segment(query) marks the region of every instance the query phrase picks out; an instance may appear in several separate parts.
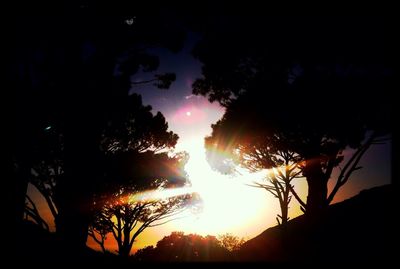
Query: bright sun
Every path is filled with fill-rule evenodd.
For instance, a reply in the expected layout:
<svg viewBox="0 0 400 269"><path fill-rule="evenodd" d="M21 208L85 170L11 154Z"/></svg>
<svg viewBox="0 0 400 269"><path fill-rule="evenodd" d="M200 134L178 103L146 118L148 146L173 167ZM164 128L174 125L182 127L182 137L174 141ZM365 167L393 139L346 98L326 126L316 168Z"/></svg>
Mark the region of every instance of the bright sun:
<svg viewBox="0 0 400 269"><path fill-rule="evenodd" d="M186 114L187 116L191 116L191 112L189 111L187 111Z"/></svg>
<svg viewBox="0 0 400 269"><path fill-rule="evenodd" d="M269 213L269 207L265 207L266 202L266 197L265 193L258 189L252 188L244 184L245 182L249 183L248 175L240 177L234 178L222 175L218 172L212 170L206 160L205 151L203 144L203 139L198 139L182 145L182 149L189 152L190 158L185 167L192 184L192 190L200 194L203 201L203 211L192 217L182 221L183 222L178 225L186 230L191 230L196 233L201 234L222 234L226 232L236 232L245 225L253 224L258 222L262 216ZM258 175L252 175L252 180Z"/></svg>

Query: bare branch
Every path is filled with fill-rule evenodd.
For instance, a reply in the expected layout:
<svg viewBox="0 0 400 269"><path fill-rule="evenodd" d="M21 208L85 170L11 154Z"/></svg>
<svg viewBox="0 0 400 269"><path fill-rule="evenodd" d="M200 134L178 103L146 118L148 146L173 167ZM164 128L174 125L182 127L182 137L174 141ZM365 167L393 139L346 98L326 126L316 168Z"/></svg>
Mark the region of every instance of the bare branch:
<svg viewBox="0 0 400 269"><path fill-rule="evenodd" d="M329 159L328 164L326 170L324 174L325 176L325 180L328 181L330 177L335 166L336 157L338 152L337 150Z"/></svg>
<svg viewBox="0 0 400 269"><path fill-rule="evenodd" d="M34 203L31 198L27 195L26 196L32 207L29 207L29 205L26 205L25 208L25 213L33 219L37 224L41 226L48 231L49 231L49 226L45 220L40 216L39 212L36 207Z"/></svg>
<svg viewBox="0 0 400 269"><path fill-rule="evenodd" d="M183 216L181 217L172 218L172 219L159 223L153 224L148 225L148 227L154 227L162 225L175 220L180 219L187 217L188 216Z"/></svg>
<svg viewBox="0 0 400 269"><path fill-rule="evenodd" d="M294 189L292 185L290 184L288 184L288 187L290 191L296 199L300 205L304 208L306 208L306 203L302 201L302 200Z"/></svg>
<svg viewBox="0 0 400 269"><path fill-rule="evenodd" d="M100 234L100 233L93 230L87 234L92 237L97 244L99 244L104 254L105 252L106 254L106 250L104 245L105 241L105 235ZM101 239L98 239L95 234L98 233L100 235Z"/></svg>
<svg viewBox="0 0 400 269"><path fill-rule="evenodd" d="M139 81L135 82L131 82L132 87L134 85L136 85L145 84L157 81L159 79L154 78L154 79Z"/></svg>
<svg viewBox="0 0 400 269"><path fill-rule="evenodd" d="M362 168L357 166L362 157L368 149L373 143L375 138L375 137L374 133L365 143L366 144L361 145L346 164L345 166L338 177L335 186L332 191L329 195L327 201L329 205L338 191L348 180L353 172Z"/></svg>

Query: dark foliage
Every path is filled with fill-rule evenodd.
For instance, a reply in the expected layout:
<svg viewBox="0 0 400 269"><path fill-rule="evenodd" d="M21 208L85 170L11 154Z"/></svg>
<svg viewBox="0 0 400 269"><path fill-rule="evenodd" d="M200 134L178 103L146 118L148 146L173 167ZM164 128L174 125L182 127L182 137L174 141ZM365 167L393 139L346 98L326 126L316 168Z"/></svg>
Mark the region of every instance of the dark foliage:
<svg viewBox="0 0 400 269"><path fill-rule="evenodd" d="M170 235L165 237L157 243L156 248L150 246L140 250L134 256L135 260L139 261L178 262L223 261L230 261L231 259L230 252L225 248L221 246L221 244L217 238L213 236L202 236L194 234L184 235L184 232L174 232Z"/></svg>
<svg viewBox="0 0 400 269"><path fill-rule="evenodd" d="M152 7L151 12L132 4L111 4L103 5L99 3L71 1L72 2L52 4L44 8L41 4L21 6L12 21L14 44L11 54L13 61L11 68L11 79L15 88L13 112L14 119L13 138L13 153L16 205L14 214L16 222L21 221L25 202L25 194L32 167L42 161L35 155L35 148L42 134L48 126L63 136L63 173L57 183L57 231L67 245L84 250L91 213L91 198L103 176L101 166L103 159L100 147L105 127L114 114L119 114L120 108L125 109L129 90L131 85L130 77L140 70L147 72L156 70L159 64L158 58L146 53L146 48L157 46L163 47L176 51L180 49L184 36L184 31L173 23L174 18L162 11L162 7ZM154 133L159 123L164 125L156 136L151 138L157 147L161 145L172 146L176 143L177 136L171 133L163 142L154 142L166 130L165 119L159 114L155 117L150 131ZM176 77L170 74L155 76L155 82L159 88L167 88ZM143 108L145 117L152 119L148 108ZM149 129L138 135L148 135ZM23 11L29 6L29 14Z"/></svg>
<svg viewBox="0 0 400 269"><path fill-rule="evenodd" d="M352 18L282 17L248 16L244 14L228 16L221 22L217 21L205 30L204 38L192 52L204 64L202 70L203 77L193 83L193 93L207 96L210 101L217 101L227 108L225 115L213 128L213 134L205 141L210 151L228 151L216 165L229 172L231 153L242 151L241 155L250 155L255 151L267 152L262 158L262 169L277 165L275 159L281 152L296 153L298 161L303 161L302 175L306 177L309 189L305 209L311 214L316 215L330 203L339 188L344 185L353 171L359 169L357 164L370 145L382 142L381 138L391 133L390 82L394 82L394 73L391 61L387 61L385 52L389 45L385 42L384 21L377 18L356 17ZM343 167L343 173L338 179L333 193L327 193L327 183L333 171L343 160L343 149L356 149L351 163ZM247 167L254 165L242 159L235 160Z"/></svg>

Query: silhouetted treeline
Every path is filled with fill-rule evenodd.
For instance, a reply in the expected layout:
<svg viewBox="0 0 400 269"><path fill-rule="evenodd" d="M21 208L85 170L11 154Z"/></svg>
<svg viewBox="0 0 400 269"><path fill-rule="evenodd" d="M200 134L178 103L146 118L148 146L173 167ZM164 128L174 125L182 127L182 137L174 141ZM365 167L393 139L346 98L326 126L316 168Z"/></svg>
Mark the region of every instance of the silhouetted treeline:
<svg viewBox="0 0 400 269"><path fill-rule="evenodd" d="M222 246L220 241L215 236L202 236L194 234L185 235L183 232L174 232L170 235L165 237L157 243L156 247L151 246L138 250L134 257L138 261L173 262L189 262L210 261L208 262L217 261L228 261L232 260L231 254L227 249Z"/></svg>

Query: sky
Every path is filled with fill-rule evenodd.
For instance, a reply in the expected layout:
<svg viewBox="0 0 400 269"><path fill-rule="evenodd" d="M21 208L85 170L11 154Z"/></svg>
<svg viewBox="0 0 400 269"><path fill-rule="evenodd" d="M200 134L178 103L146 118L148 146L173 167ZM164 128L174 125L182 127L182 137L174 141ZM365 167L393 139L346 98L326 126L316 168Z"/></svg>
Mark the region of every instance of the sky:
<svg viewBox="0 0 400 269"><path fill-rule="evenodd" d="M199 37L190 32L183 50L175 54L164 49L150 51L160 57L160 67L155 73L173 72L177 74L177 79L168 90L161 90L149 85L132 88L131 92L141 93L144 105L151 105L154 113L161 111L169 124L169 129L180 136L175 151L186 151L190 154L190 158L186 166L186 170L193 187L201 196L204 202L203 212L195 214L184 212L181 218L160 226L146 229L138 238L133 247L133 251L149 245L154 245L165 236L174 231L204 235L218 235L229 233L247 239L254 237L270 227L276 225L276 216L279 212L278 201L263 189L253 188L245 184L263 178L263 173L253 174L243 172L241 176L235 177L222 175L212 170L206 160L204 145L204 137L211 134L211 124L216 123L222 116L225 110L217 103L211 103L204 97L192 95L191 86L195 79L201 77L201 64L190 55L191 49ZM391 144L372 146L360 163L364 168L356 172L346 186L339 191L334 202L338 202L355 195L363 189L390 183L391 177ZM296 179L295 186L301 197L305 199L307 186L304 179ZM294 198L289 213L291 218L302 214ZM145 80L152 77L153 73L140 73L132 77L133 81ZM105 244L112 252L117 247L111 235ZM49 215L44 201L38 201L38 207L45 215ZM87 245L94 248L100 249L90 238ZM28 192L35 192L31 185Z"/></svg>

